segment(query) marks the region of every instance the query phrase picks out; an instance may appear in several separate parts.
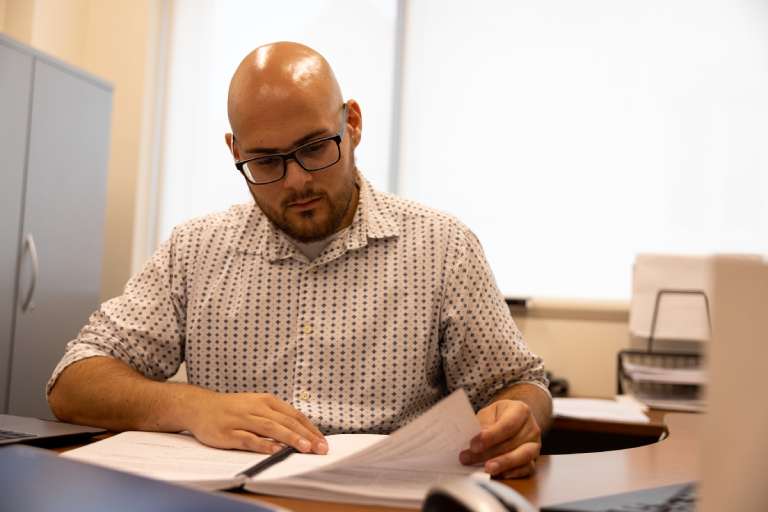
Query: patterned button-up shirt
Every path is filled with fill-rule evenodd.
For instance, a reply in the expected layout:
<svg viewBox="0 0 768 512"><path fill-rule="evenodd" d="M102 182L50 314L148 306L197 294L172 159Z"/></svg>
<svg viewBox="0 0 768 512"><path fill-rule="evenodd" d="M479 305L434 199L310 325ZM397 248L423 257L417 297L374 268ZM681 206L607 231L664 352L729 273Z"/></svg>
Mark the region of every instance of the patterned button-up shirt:
<svg viewBox="0 0 768 512"><path fill-rule="evenodd" d="M174 375L185 360L189 383L222 392L269 392L292 404L326 433L365 431L386 433L410 421L455 388L464 387L476 409L486 404L497 391L514 383L527 382L547 388L542 360L527 349L494 280L478 241L470 230L452 217L374 189L359 176L360 201L350 228L311 262L265 216L255 204L242 205L180 225L127 286L123 295L105 302L67 348L48 385L49 392L60 372L73 362L93 356L110 356L121 360L151 379L164 380Z"/></svg>

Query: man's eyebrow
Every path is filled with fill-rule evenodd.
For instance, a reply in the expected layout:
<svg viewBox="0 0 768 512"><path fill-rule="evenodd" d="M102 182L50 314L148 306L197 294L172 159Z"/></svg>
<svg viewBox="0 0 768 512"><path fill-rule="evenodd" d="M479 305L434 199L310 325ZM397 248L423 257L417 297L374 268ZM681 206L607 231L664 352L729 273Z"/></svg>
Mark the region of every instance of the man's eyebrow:
<svg viewBox="0 0 768 512"><path fill-rule="evenodd" d="M307 134L294 142L291 148L294 148L321 136L324 135L328 135L327 129L318 129ZM274 154L283 152L280 148L260 147L245 149L243 153L252 154Z"/></svg>

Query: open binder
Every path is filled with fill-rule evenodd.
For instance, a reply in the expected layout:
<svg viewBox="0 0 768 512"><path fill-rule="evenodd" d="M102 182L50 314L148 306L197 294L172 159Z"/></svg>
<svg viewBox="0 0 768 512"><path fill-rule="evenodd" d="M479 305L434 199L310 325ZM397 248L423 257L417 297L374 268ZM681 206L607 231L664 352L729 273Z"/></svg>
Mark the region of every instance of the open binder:
<svg viewBox="0 0 768 512"><path fill-rule="evenodd" d="M100 441L66 452L63 457L170 482L206 490L242 489L249 492L324 501L418 509L431 486L450 479L468 477L486 479L490 477L478 466L464 466L457 456L481 429L465 390L458 389L407 424L389 435L371 434L336 434L325 437L330 448L327 456L286 451L286 457L276 463L258 467L270 456L251 452L212 448L201 444L192 435L151 432L124 432Z"/></svg>

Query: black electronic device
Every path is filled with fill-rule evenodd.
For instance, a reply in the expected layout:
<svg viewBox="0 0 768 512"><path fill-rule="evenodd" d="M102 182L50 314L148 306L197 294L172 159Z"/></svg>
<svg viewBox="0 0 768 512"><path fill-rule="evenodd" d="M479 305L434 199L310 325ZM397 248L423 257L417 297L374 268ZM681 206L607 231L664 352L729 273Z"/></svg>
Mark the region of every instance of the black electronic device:
<svg viewBox="0 0 768 512"><path fill-rule="evenodd" d="M0 414L0 445L19 443L35 443L39 441L57 438L70 440L94 435L106 432L105 429L72 424L27 417Z"/></svg>
<svg viewBox="0 0 768 512"><path fill-rule="evenodd" d="M472 477L451 480L437 485L431 488L426 497L422 507L422 512L535 512L536 508L513 489L499 482Z"/></svg>
<svg viewBox="0 0 768 512"><path fill-rule="evenodd" d="M659 487L571 502L543 508L541 512L677 512L693 512L696 508L697 486L693 483L686 483Z"/></svg>

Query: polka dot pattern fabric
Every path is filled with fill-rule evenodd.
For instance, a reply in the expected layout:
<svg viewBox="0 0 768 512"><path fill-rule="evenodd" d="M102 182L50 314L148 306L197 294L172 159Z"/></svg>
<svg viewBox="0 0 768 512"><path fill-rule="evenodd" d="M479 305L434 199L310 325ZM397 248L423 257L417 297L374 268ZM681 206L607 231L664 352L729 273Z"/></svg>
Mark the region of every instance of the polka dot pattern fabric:
<svg viewBox="0 0 768 512"><path fill-rule="evenodd" d="M452 217L394 196L376 191L359 176L360 202L351 227L311 262L252 204L234 206L225 212L190 221L176 228L143 269L128 282L124 294L103 304L67 348L48 385L49 390L62 370L75 361L94 356L110 356L125 362L150 379L169 379L185 360L189 383L221 392L268 392L294 405L325 433L362 432L388 433L416 417L454 389L464 387L476 409L485 405L498 390L521 381L547 387L542 360L528 350L496 285L479 243L470 230Z"/></svg>

